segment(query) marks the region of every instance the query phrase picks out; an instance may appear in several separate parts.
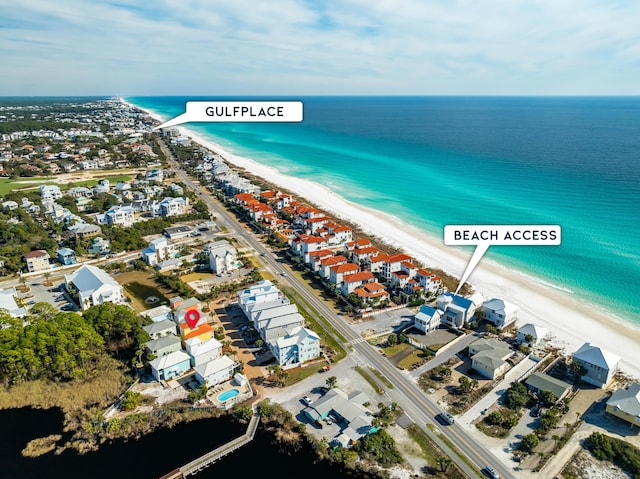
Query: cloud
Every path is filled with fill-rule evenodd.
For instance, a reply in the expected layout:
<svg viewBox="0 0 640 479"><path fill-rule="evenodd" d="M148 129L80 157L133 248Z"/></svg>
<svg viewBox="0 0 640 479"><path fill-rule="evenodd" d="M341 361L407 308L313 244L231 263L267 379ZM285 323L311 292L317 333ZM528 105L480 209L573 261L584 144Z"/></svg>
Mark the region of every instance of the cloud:
<svg viewBox="0 0 640 479"><path fill-rule="evenodd" d="M640 37L635 20L640 17L640 2L577 0L486 1L452 0L445 2L418 0L328 0L220 1L120 0L115 2L70 0L64 2L0 0L6 14L0 22L0 40L3 44L0 88L4 94L306 94L638 94Z"/></svg>

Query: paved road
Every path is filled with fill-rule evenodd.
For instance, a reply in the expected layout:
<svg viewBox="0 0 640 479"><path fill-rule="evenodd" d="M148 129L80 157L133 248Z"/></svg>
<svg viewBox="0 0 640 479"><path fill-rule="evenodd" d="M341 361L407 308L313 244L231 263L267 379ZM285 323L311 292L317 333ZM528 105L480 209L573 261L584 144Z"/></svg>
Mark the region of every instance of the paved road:
<svg viewBox="0 0 640 479"><path fill-rule="evenodd" d="M479 470L490 464L504 478L516 477L513 472L502 465L482 444L471 438L463 428L457 424L443 427L434 421L434 417L440 412L440 408L415 385L408 373L399 370L370 345L362 340L349 326L345 320L333 311L305 284L289 273L286 278L280 278L279 283L290 287L321 315L321 323L327 321L351 346L351 357L358 364L370 366L379 371L394 385L393 389L388 389L384 384L380 384L387 392L391 400L397 403L414 422L425 431L438 446L470 477L475 477L479 474L465 462L436 434L426 424L435 424L442 434L455 445L462 454ZM194 182L178 165L166 146L162 145L179 180L197 192L215 214L218 224L224 226L256 251L266 255L259 257L269 269L278 273L285 271L291 273L290 268L276 260L270 252L255 236L240 225L234 217L228 212L199 185Z"/></svg>

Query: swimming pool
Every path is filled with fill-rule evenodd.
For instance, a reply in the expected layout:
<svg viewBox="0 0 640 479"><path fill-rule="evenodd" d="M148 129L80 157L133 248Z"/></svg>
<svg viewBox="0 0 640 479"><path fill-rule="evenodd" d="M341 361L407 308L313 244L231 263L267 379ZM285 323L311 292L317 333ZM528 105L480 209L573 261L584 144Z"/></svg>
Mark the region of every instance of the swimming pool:
<svg viewBox="0 0 640 479"><path fill-rule="evenodd" d="M234 388L226 391L217 396L218 401L223 402L224 402L234 397L238 396L240 392L239 390Z"/></svg>

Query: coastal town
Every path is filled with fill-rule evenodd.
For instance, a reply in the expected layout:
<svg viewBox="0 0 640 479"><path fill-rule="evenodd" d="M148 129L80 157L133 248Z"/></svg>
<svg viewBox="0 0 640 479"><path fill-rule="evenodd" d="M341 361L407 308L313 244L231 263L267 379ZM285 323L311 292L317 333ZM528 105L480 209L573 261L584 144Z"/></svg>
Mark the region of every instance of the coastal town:
<svg viewBox="0 0 640 479"><path fill-rule="evenodd" d="M7 391L35 380L71 383L99 373L102 354L122 363L124 380L116 394L105 394L91 434L122 438L168 405L209 414L229 413L245 420L266 416L270 405L276 404L325 448L324 457L347 463L364 463L383 477L580 477L615 478L640 472L640 382L621 367L621 353L587 342L568 352L554 342L554 331L520 319L520 307L507 297L485 297L467 285L456 295L457 278L363 232L358 223L335 218L315 205L235 165L179 128L153 130L159 120L118 98L0 103L0 380ZM65 329L67 347L58 346L58 329ZM51 441L44 453L71 446ZM193 469L182 469L168 477L188 476ZM210 455L204 468L219 458Z"/></svg>

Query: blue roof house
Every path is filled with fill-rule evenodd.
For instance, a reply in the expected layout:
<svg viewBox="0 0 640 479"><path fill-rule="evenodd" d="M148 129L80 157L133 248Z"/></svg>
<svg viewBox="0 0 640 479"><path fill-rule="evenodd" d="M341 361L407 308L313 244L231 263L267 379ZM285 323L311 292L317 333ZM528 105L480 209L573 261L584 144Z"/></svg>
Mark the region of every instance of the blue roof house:
<svg viewBox="0 0 640 479"><path fill-rule="evenodd" d="M70 265L77 264L77 260L76 258L75 251L69 248L61 248L57 250L57 258L59 262L63 265Z"/></svg>

